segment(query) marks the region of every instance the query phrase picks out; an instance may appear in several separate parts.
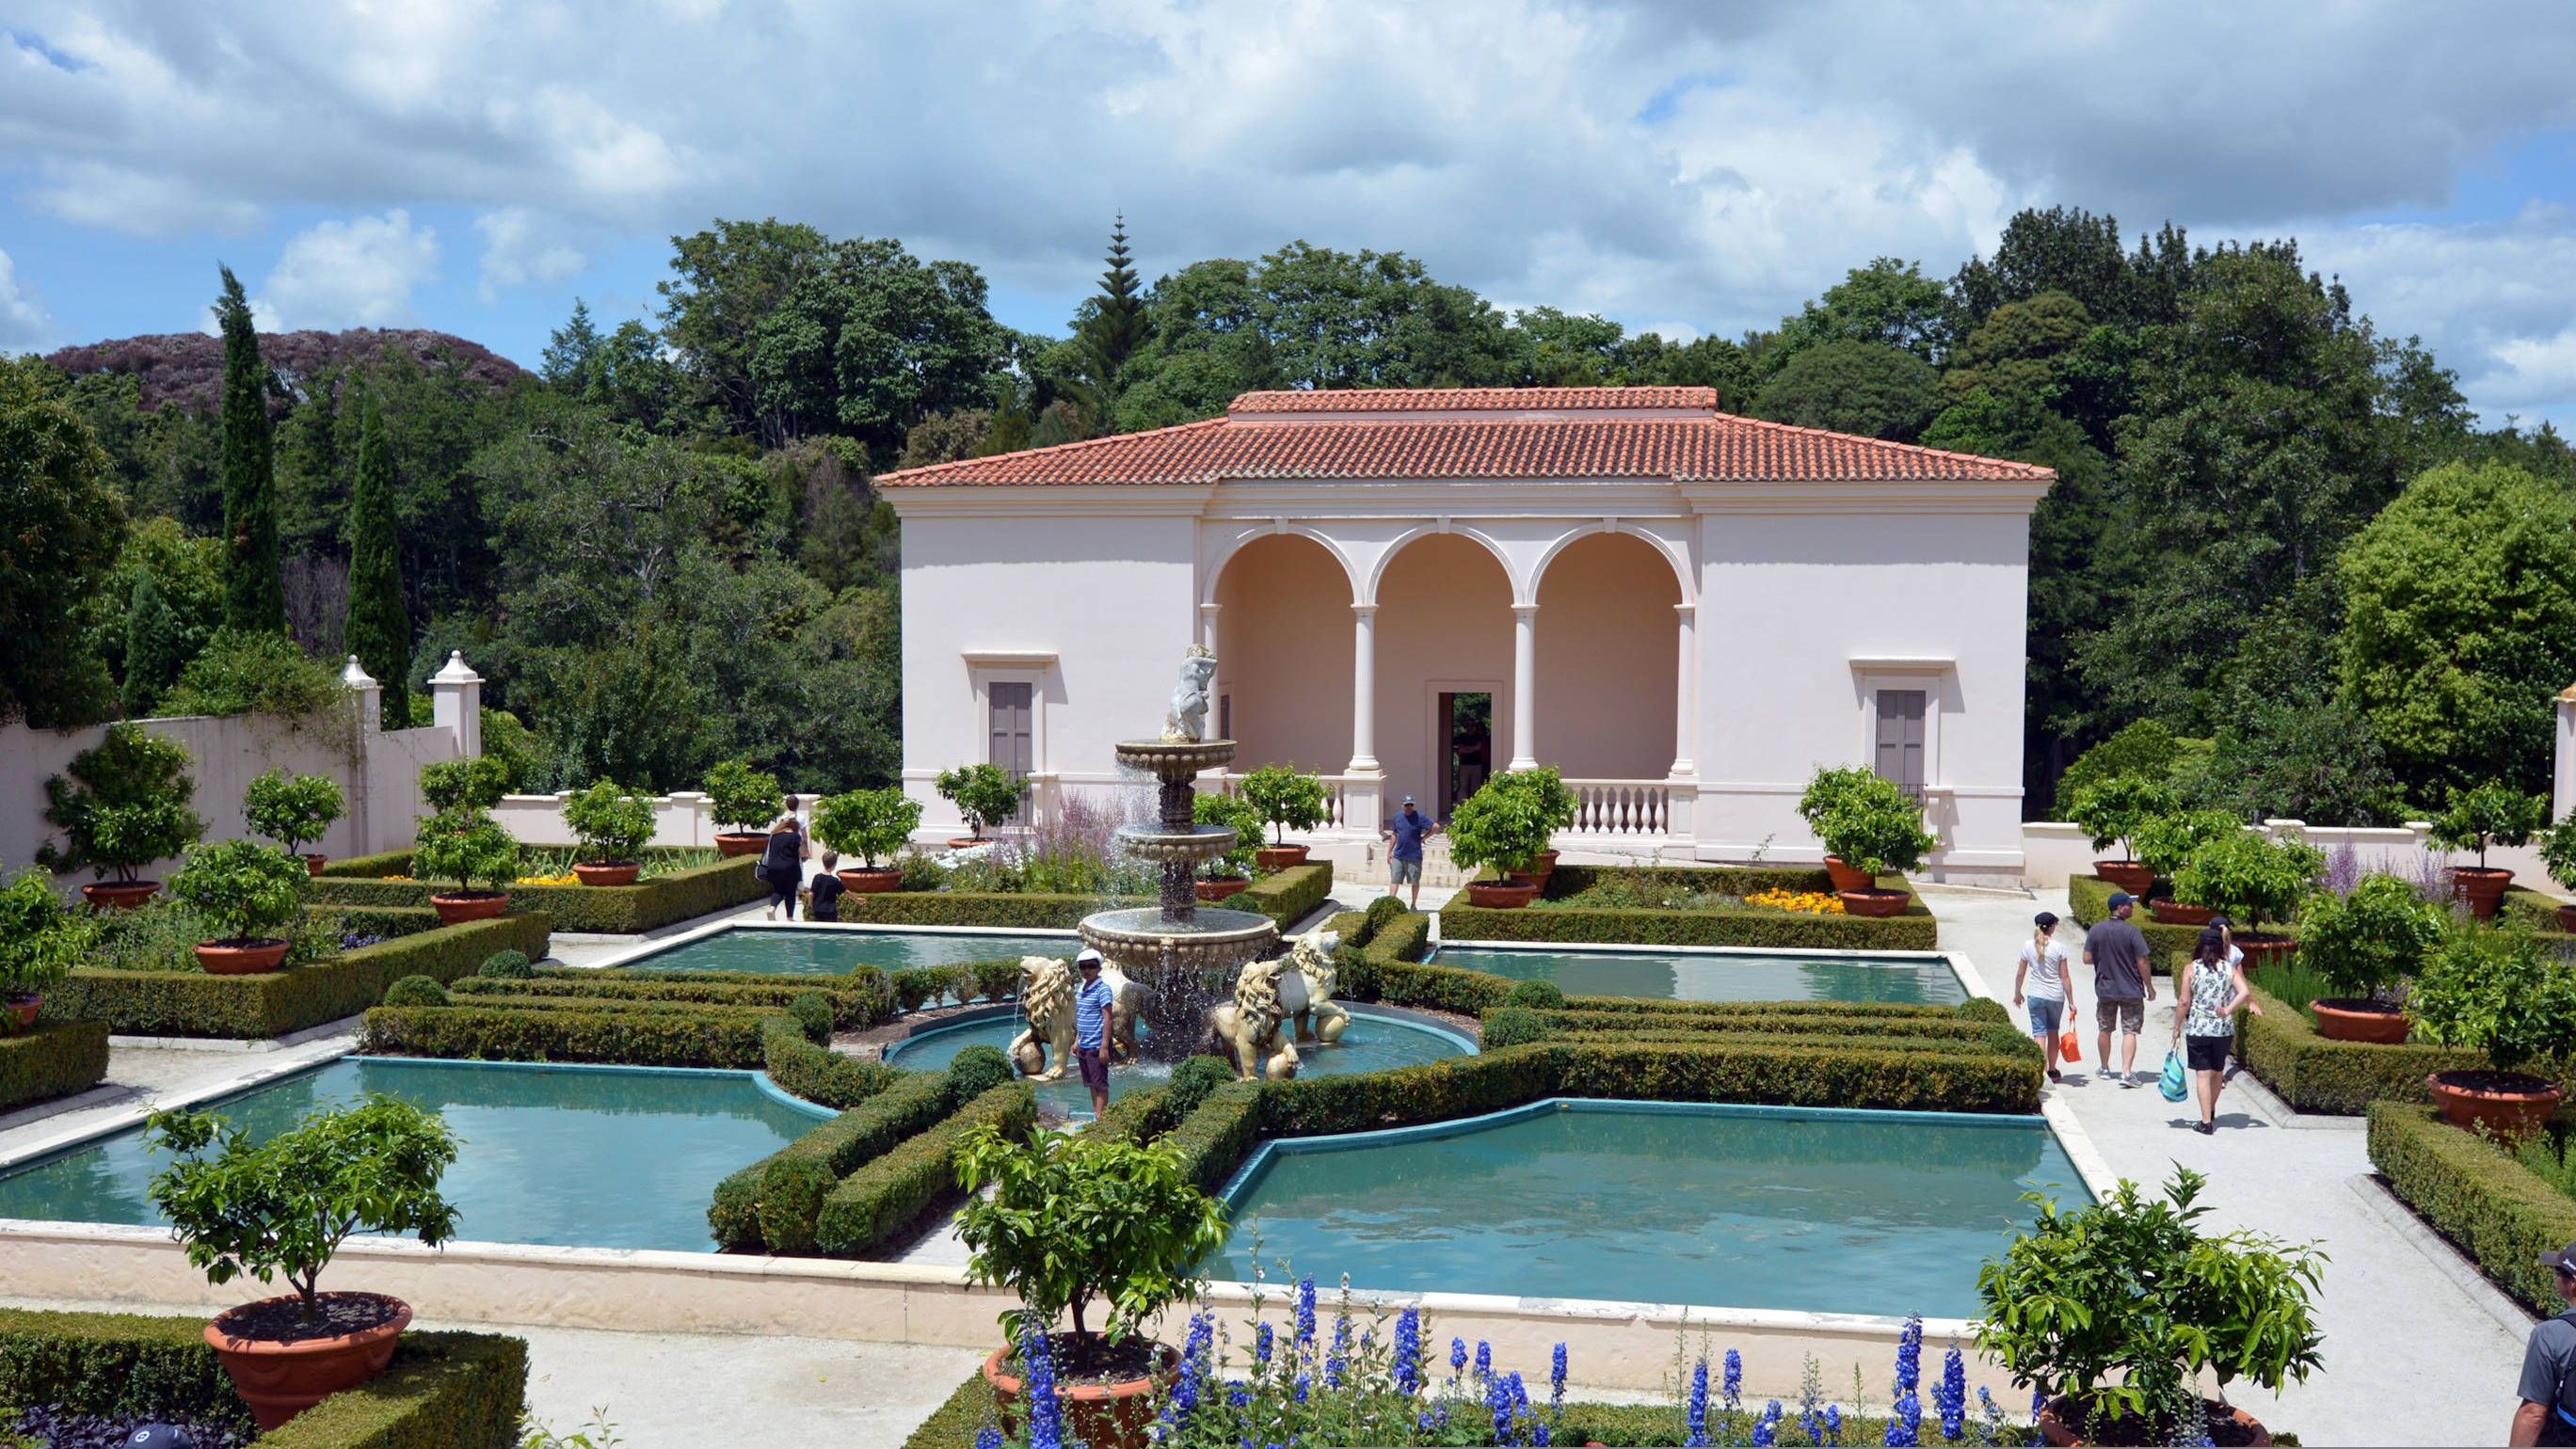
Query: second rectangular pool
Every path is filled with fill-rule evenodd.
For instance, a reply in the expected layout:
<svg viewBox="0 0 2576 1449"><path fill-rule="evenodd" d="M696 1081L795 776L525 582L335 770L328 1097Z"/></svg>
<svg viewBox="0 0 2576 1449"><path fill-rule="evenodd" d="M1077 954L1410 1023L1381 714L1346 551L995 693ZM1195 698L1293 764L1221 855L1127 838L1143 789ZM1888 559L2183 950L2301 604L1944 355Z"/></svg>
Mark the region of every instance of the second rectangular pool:
<svg viewBox="0 0 2576 1449"><path fill-rule="evenodd" d="M889 971L1038 955L1069 959L1082 945L1074 933L932 930L887 927L797 928L754 926L729 926L616 962L629 969L719 971L788 975L840 975L861 964Z"/></svg>
<svg viewBox="0 0 2576 1449"><path fill-rule="evenodd" d="M1819 1000L1874 1003L1958 1005L1969 995L1945 957L1875 957L1824 953L1686 952L1652 948L1580 949L1505 946L1455 947L1443 945L1433 959L1436 964L1478 970L1517 979L1550 980L1568 994L1703 1001Z"/></svg>

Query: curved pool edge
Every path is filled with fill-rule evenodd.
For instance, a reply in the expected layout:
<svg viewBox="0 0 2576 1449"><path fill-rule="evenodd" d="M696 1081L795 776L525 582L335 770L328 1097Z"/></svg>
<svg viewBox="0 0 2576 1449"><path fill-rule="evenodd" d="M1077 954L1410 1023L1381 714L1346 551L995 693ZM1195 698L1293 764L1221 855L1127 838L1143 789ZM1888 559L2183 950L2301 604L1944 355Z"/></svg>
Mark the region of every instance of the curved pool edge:
<svg viewBox="0 0 2576 1449"><path fill-rule="evenodd" d="M985 1026L999 1017L1019 1018L1016 1003L998 1003L969 1009L913 1029L886 1049L881 1059L887 1067L902 1067L901 1057L907 1050L930 1043L946 1034ZM1456 1047L1459 1055L1474 1055L1480 1052L1480 1043L1446 1022L1419 1012L1372 1003L1342 1003L1354 1018L1372 1018L1436 1036Z"/></svg>

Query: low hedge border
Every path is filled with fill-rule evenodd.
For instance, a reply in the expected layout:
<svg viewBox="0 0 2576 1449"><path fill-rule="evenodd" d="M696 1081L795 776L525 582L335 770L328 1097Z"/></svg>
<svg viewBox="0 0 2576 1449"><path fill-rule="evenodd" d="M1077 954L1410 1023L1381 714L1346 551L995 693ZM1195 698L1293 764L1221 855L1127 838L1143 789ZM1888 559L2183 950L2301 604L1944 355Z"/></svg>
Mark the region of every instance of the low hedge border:
<svg viewBox="0 0 2576 1449"><path fill-rule="evenodd" d="M1948 1041L1974 1043L2007 1054L2030 1040L2011 1026L1942 1013L1882 1013L1863 1007L1842 1012L1778 1012L1708 1013L1595 1011L1579 1009L1541 1009L1532 1013L1551 1034L1674 1033L1703 1036L1737 1034L1900 1037L1915 1041Z"/></svg>
<svg viewBox="0 0 2576 1449"><path fill-rule="evenodd" d="M2287 1103L2301 1112L2358 1116L2374 1101L2428 1102L2425 1077L2434 1071L2483 1069L2489 1064L2481 1051L2416 1043L2389 1045L2330 1040L2318 1035L2306 1013L2257 988L2252 993L2265 1014L2244 1013L2238 1018L2236 1052L2241 1062ZM2576 1057L2554 1064L2542 1062L2528 1068L2576 1091Z"/></svg>
<svg viewBox="0 0 2576 1449"><path fill-rule="evenodd" d="M864 1103L821 1125L776 1152L726 1177L716 1187L708 1214L711 1231L722 1252L812 1253L822 1200L852 1171L947 1118L958 1106L947 1073L910 1073Z"/></svg>
<svg viewBox="0 0 2576 1449"><path fill-rule="evenodd" d="M633 1003L554 1001L486 1005L480 997L469 997L466 1004L424 1007L375 1007L365 1013L365 1052L465 1059L759 1069L765 1064L763 1023L785 1019L763 1009L704 1006L658 1009Z"/></svg>
<svg viewBox="0 0 2576 1449"><path fill-rule="evenodd" d="M848 893L839 898L839 921L881 924L980 926L1016 929L1073 929L1082 917L1103 908L1154 905L1149 897L1106 898L1088 895L1036 893L979 893L936 891L897 891L869 894Z"/></svg>
<svg viewBox="0 0 2576 1449"><path fill-rule="evenodd" d="M2534 1312L2544 1315L2565 1311L2551 1272L2539 1265L2539 1257L2576 1240L2576 1201L2527 1169L2489 1141L2443 1122L2436 1108L2383 1100L2368 1106L2368 1157L2393 1192L2422 1218L2476 1262L2488 1277Z"/></svg>
<svg viewBox="0 0 2576 1449"><path fill-rule="evenodd" d="M835 1029L858 1030L882 1021L881 983L866 983L878 989L848 989L846 977L747 976L743 981L667 981L643 977L602 978L603 972L579 973L592 979L570 979L553 973L516 981L469 977L450 984L451 994L483 1004L554 999L673 1004L683 1003L782 1010L797 996L821 993L831 1005Z"/></svg>
<svg viewBox="0 0 2576 1449"><path fill-rule="evenodd" d="M104 1080L108 1061L108 1024L102 1020L42 1022L33 1029L0 1037L0 1111L84 1091Z"/></svg>
<svg viewBox="0 0 2576 1449"><path fill-rule="evenodd" d="M1178 1151L1184 1170L1202 1191L1217 1194L1262 1136L1264 1083L1240 1081L1221 1085L1161 1138Z"/></svg>
<svg viewBox="0 0 2576 1449"><path fill-rule="evenodd" d="M851 1110L884 1090L905 1074L878 1061L845 1056L809 1040L792 1018L771 1015L762 1028L762 1069L776 1086L796 1097L838 1110Z"/></svg>
<svg viewBox="0 0 2576 1449"><path fill-rule="evenodd" d="M1218 904L1221 908L1252 911L1265 915L1284 931L1320 907L1329 897L1334 879L1330 863L1317 862L1290 867L1256 879L1244 890Z"/></svg>
<svg viewBox="0 0 2576 1449"><path fill-rule="evenodd" d="M250 1428L250 1414L202 1334L202 1318L51 1312L0 1308L0 1403L56 1403L83 1413L123 1417L172 1415ZM527 1345L519 1338L493 1334L412 1330L401 1336L389 1369L379 1378L325 1400L256 1442L268 1449L515 1449L527 1378Z"/></svg>
<svg viewBox="0 0 2576 1449"><path fill-rule="evenodd" d="M2530 889L2515 887L2507 890L2498 914L2528 926L2539 934L2556 937L2567 935L2556 912L2563 903L2560 898Z"/></svg>
<svg viewBox="0 0 2576 1449"><path fill-rule="evenodd" d="M852 997L851 1008L861 1014L849 1024L857 1028L881 1023L898 1014L888 975L877 967L860 965L841 975L784 975L760 972L708 970L664 970L624 967L589 968L569 967L536 967L531 979L559 982L628 982L669 985L736 986L768 988L792 982L794 992L822 991L829 995Z"/></svg>
<svg viewBox="0 0 2576 1449"><path fill-rule="evenodd" d="M2154 951L2169 957L2189 956L2203 927L2158 923L2143 902L2131 916ZM2080 875L2070 877L2068 889L2071 916L2088 930L2109 916L2109 897L2116 888L2098 876ZM2294 923L2266 921L2260 928L2264 934L2296 938L2297 931Z"/></svg>
<svg viewBox="0 0 2576 1449"><path fill-rule="evenodd" d="M1794 913L1751 909L1671 910L1612 907L1557 906L1544 909L1488 909L1468 905L1463 892L1438 911L1444 940L1889 950L1929 950L1937 948L1938 920L1900 877L1889 876L1882 883L1905 889L1910 898L1902 915L1886 918ZM1718 867L1706 870L1559 866L1546 884L1550 900L1579 898L1578 881L1587 886L1617 876L1709 886L1732 892L1750 874L1787 878L1786 889L1825 889L1830 885L1820 868L1811 872Z"/></svg>
<svg viewBox="0 0 2576 1449"><path fill-rule="evenodd" d="M816 1224L816 1249L825 1256L866 1257L899 1245L930 1215L960 1199L954 1162L955 1150L969 1131L988 1122L1015 1139L1025 1140L1036 1127L1035 1091L1023 1081L993 1087L935 1126L900 1143L841 1180L822 1201Z"/></svg>
<svg viewBox="0 0 2576 1449"><path fill-rule="evenodd" d="M256 975L216 976L190 971L124 971L82 967L46 995L45 1018L56 1020L98 1019L120 1034L246 1039L274 1037L359 1014L379 1001L386 986L406 976L425 975L446 984L470 974L497 950L516 949L535 959L547 954L551 924L544 914L518 914L421 932L302 965Z"/></svg>
<svg viewBox="0 0 2576 1449"><path fill-rule="evenodd" d="M427 907L373 907L314 905L305 907L307 914L326 919L342 935L361 934L396 939L439 928L442 923L435 910Z"/></svg>
<svg viewBox="0 0 2576 1449"><path fill-rule="evenodd" d="M556 931L630 936L761 899L768 888L752 875L755 857L733 857L621 887L513 885L508 891L512 911L540 911L552 918ZM449 888L439 883L378 878L409 871L410 853L399 852L338 862L311 883L311 897L317 904L362 907L427 907L429 896Z"/></svg>

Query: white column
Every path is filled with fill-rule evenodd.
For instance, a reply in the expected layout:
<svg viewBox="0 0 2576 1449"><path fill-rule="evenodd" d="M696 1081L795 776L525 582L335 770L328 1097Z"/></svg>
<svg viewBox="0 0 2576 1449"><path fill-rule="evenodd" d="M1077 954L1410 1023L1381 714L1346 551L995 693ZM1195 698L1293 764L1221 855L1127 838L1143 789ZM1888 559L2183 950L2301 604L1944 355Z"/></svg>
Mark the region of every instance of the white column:
<svg viewBox="0 0 2576 1449"><path fill-rule="evenodd" d="M479 693L483 679L462 660L460 651L452 651L447 665L428 681L433 700L433 724L451 732L457 743L460 759L480 756L480 716Z"/></svg>
<svg viewBox="0 0 2576 1449"><path fill-rule="evenodd" d="M1373 639L1375 604L1353 605L1354 629L1354 669L1353 684L1352 757L1347 768L1349 774L1377 774L1382 767L1374 754L1374 684L1375 676Z"/></svg>
<svg viewBox="0 0 2576 1449"><path fill-rule="evenodd" d="M1204 603L1199 606L1199 631L1200 643L1211 653L1217 653L1219 613L1222 605L1214 603Z"/></svg>
<svg viewBox="0 0 2576 1449"><path fill-rule="evenodd" d="M347 655L341 682L353 695L352 706L356 713L361 733L379 732L381 725L381 684L366 673L356 655Z"/></svg>
<svg viewBox="0 0 2576 1449"><path fill-rule="evenodd" d="M2576 684L2557 695L2555 702L2556 744L2553 782L2552 821L2565 819L2571 810L2576 810Z"/></svg>
<svg viewBox="0 0 2576 1449"><path fill-rule="evenodd" d="M1513 721L1512 756L1506 768L1511 771L1534 769L1539 765L1533 749L1535 652L1534 641L1536 606L1514 606Z"/></svg>
<svg viewBox="0 0 2576 1449"><path fill-rule="evenodd" d="M1676 605L1678 628L1678 657L1676 683L1676 747L1670 775L1677 778L1694 775L1693 743L1697 720L1695 636L1695 607L1690 604Z"/></svg>

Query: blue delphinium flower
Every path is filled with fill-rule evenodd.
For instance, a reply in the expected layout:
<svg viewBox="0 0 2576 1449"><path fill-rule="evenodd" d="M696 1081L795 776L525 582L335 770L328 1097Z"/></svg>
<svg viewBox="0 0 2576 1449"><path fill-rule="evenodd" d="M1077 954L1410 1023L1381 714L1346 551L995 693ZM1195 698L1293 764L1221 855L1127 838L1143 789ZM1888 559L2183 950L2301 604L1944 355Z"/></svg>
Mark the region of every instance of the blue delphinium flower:
<svg viewBox="0 0 2576 1449"><path fill-rule="evenodd" d="M1908 1388L1898 1395L1882 1442L1891 1449L1912 1449L1919 1444L1919 1433L1921 1418L1920 1404L1914 1389Z"/></svg>
<svg viewBox="0 0 2576 1449"><path fill-rule="evenodd" d="M1416 1393L1423 1387L1422 1356L1420 1337L1420 1311L1417 1305L1402 1309L1396 1325L1393 1352L1392 1375L1398 1392L1408 1395Z"/></svg>
<svg viewBox="0 0 2576 1449"><path fill-rule="evenodd" d="M1029 1409L1030 1449L1061 1449L1061 1410L1045 1335L1032 1327L1022 1338L1022 1350L1026 1379L1024 1388Z"/></svg>
<svg viewBox="0 0 2576 1449"><path fill-rule="evenodd" d="M1897 1352L1895 1392L1900 1396L1915 1389L1919 1383L1922 1325L1920 1315L1908 1315Z"/></svg>
<svg viewBox="0 0 2576 1449"><path fill-rule="evenodd" d="M1966 1384L1963 1358L1960 1350L1954 1343L1946 1352L1941 1380L1935 1392L1935 1402L1945 1440L1956 1443L1963 1435L1966 1403Z"/></svg>
<svg viewBox="0 0 2576 1449"><path fill-rule="evenodd" d="M1723 1399L1726 1412L1731 1416L1739 1411L1741 1402L1742 1364L1740 1353L1731 1348L1725 1352L1723 1363Z"/></svg>
<svg viewBox="0 0 2576 1449"><path fill-rule="evenodd" d="M1821 1444L1823 1439L1823 1419L1820 1379L1811 1366L1802 1383L1799 1419L1810 1444Z"/></svg>
<svg viewBox="0 0 2576 1449"><path fill-rule="evenodd" d="M1752 1431L1752 1443L1757 1446L1771 1446L1777 1443L1778 1426L1783 1416L1782 1406L1776 1399L1768 1402L1765 1411L1757 1420Z"/></svg>
<svg viewBox="0 0 2576 1449"><path fill-rule="evenodd" d="M1293 1387L1293 1398L1295 1402L1302 1405L1308 1401L1311 1389L1311 1373L1301 1369L1296 1376Z"/></svg>
<svg viewBox="0 0 2576 1449"><path fill-rule="evenodd" d="M1493 1437L1496 1445L1510 1445L1515 1442L1512 1398L1507 1381L1487 1379L1484 1397L1491 1421Z"/></svg>
<svg viewBox="0 0 2576 1449"><path fill-rule="evenodd" d="M1463 1339L1453 1337L1449 1361L1454 1376L1463 1372L1465 1368L1467 1353Z"/></svg>
<svg viewBox="0 0 2576 1449"><path fill-rule="evenodd" d="M1561 1413L1565 1392L1568 1369L1568 1352L1566 1343L1558 1342L1553 1347L1551 1356L1550 1399L1552 1411Z"/></svg>
<svg viewBox="0 0 2576 1449"><path fill-rule="evenodd" d="M1316 1291L1313 1279L1307 1276L1297 1282L1295 1305L1295 1344L1301 1347L1312 1344L1316 1337Z"/></svg>
<svg viewBox="0 0 2576 1449"><path fill-rule="evenodd" d="M997 1427L987 1424L979 1430L975 1439L975 1449L1002 1449L1004 1442L1003 1436Z"/></svg>
<svg viewBox="0 0 2576 1449"><path fill-rule="evenodd" d="M1489 1341L1479 1340L1475 1351L1474 1364L1475 1376L1480 1383L1492 1380L1492 1351Z"/></svg>
<svg viewBox="0 0 2576 1449"><path fill-rule="evenodd" d="M1213 1318L1209 1312L1202 1310L1193 1314L1182 1351L1180 1364L1172 1389L1155 1428L1154 1437L1158 1443L1168 1441L1186 1427L1202 1402L1212 1354Z"/></svg>
<svg viewBox="0 0 2576 1449"><path fill-rule="evenodd" d="M1842 1421L1839 1406L1828 1404L1825 1411L1825 1444L1837 1446L1841 1445Z"/></svg>
<svg viewBox="0 0 2576 1449"><path fill-rule="evenodd" d="M1250 1386L1240 1381L1229 1381L1228 1390L1228 1402L1230 1407L1241 1408L1249 1404L1252 1396Z"/></svg>
<svg viewBox="0 0 2576 1449"><path fill-rule="evenodd" d="M1256 1325L1254 1362L1256 1366L1266 1366L1272 1357L1274 1342L1272 1326L1266 1322Z"/></svg>
<svg viewBox="0 0 2576 1449"><path fill-rule="evenodd" d="M1352 1344L1352 1323L1347 1313L1339 1313L1336 1318L1329 1352L1325 1361L1326 1387L1339 1389L1342 1385Z"/></svg>
<svg viewBox="0 0 2576 1449"><path fill-rule="evenodd" d="M1552 1440L1550 1425L1541 1420L1533 1425L1531 1443L1535 1449L1550 1449Z"/></svg>
<svg viewBox="0 0 2576 1449"><path fill-rule="evenodd" d="M1707 1446L1710 1442L1707 1435L1708 1383L1708 1365L1704 1356L1695 1363L1690 1392L1687 1405L1687 1430L1686 1446Z"/></svg>

